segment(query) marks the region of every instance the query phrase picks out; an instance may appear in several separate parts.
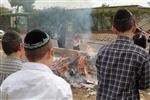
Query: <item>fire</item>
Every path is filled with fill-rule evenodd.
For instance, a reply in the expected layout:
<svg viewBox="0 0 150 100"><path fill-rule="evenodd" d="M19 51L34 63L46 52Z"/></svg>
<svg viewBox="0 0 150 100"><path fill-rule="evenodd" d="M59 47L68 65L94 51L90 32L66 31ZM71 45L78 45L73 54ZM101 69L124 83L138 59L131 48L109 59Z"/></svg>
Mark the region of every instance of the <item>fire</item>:
<svg viewBox="0 0 150 100"><path fill-rule="evenodd" d="M73 54L69 56L64 56L58 57L55 61L54 66L53 64L54 69L53 71L58 75L64 77L69 80L79 82L83 81L82 82L86 81L85 80L85 78L89 80L93 78L96 74L95 75L95 70L93 65L93 61L92 63L90 56L95 56L95 53L92 47L88 45L87 44L87 49L86 47L88 54L89 52L89 55L85 54L85 51L84 54L80 51L77 51Z"/></svg>
<svg viewBox="0 0 150 100"><path fill-rule="evenodd" d="M65 63L63 67L63 68L58 69L58 71L60 74L60 76L64 76L65 71L68 70L69 66L69 63Z"/></svg>
<svg viewBox="0 0 150 100"><path fill-rule="evenodd" d="M83 56L79 56L78 64L77 69L77 70L80 74L84 74L85 76L85 66L86 68L85 63L85 57Z"/></svg>

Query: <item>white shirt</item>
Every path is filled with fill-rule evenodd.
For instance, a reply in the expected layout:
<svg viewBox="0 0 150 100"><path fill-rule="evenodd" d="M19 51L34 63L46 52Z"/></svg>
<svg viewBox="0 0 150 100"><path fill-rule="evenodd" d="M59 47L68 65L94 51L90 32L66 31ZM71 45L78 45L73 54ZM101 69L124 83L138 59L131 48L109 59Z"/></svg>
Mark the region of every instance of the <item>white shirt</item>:
<svg viewBox="0 0 150 100"><path fill-rule="evenodd" d="M73 42L73 46L79 46L81 44L81 40L79 39L74 39Z"/></svg>
<svg viewBox="0 0 150 100"><path fill-rule="evenodd" d="M2 84L0 88L1 90L0 94L0 98L2 98L2 100L72 100L72 92L70 86L65 80L60 77L57 76L45 65L37 63L33 63L29 62L24 64L22 69L19 71L9 76Z"/></svg>

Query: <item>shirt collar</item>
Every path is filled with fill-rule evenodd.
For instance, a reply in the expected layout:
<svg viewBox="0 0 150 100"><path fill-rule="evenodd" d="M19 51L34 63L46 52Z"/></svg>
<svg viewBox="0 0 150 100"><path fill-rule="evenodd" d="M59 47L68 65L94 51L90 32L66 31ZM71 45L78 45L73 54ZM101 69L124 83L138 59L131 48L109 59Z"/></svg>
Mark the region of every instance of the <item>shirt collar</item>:
<svg viewBox="0 0 150 100"><path fill-rule="evenodd" d="M4 62L12 62L21 63L22 65L23 61L22 60L12 56L7 56L4 58Z"/></svg>
<svg viewBox="0 0 150 100"><path fill-rule="evenodd" d="M43 71L51 73L53 73L49 67L43 64L39 63L29 62L27 62L23 64L22 70L36 70Z"/></svg>
<svg viewBox="0 0 150 100"><path fill-rule="evenodd" d="M118 36L116 42L127 43L129 43L134 44L133 40L126 36Z"/></svg>
<svg viewBox="0 0 150 100"><path fill-rule="evenodd" d="M10 60L15 60L20 61L22 60L12 56L6 56L5 59Z"/></svg>

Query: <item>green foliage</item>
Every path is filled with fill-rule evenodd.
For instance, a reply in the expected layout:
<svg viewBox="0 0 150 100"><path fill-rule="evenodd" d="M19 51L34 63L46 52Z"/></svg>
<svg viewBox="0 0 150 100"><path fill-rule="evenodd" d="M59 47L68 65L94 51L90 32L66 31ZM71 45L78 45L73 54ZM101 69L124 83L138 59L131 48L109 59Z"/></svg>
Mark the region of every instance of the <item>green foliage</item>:
<svg viewBox="0 0 150 100"><path fill-rule="evenodd" d="M110 9L109 10L103 9L94 9L93 8L92 12L91 16L92 14L92 19L93 23L94 23L92 27L92 31L95 32L107 31L111 30L112 21L114 13L115 12Z"/></svg>
<svg viewBox="0 0 150 100"><path fill-rule="evenodd" d="M21 6L23 4L19 1L21 0L7 0L11 3L10 4L12 7L17 6Z"/></svg>
<svg viewBox="0 0 150 100"><path fill-rule="evenodd" d="M133 14L133 15L135 19L136 23L138 23L142 20L148 16L150 16L150 9L148 8L143 8L136 6L119 7L109 7L103 6L105 7L97 8L93 9L92 12L92 20L93 22L92 31L95 32L107 31L111 30L111 28L113 20L113 16L118 9L123 8L129 9Z"/></svg>
<svg viewBox="0 0 150 100"><path fill-rule="evenodd" d="M34 0L7 0L11 3L10 4L12 7L17 6L17 11L19 7L22 6L23 6L23 9L27 12L31 12L33 9L33 3L36 1Z"/></svg>

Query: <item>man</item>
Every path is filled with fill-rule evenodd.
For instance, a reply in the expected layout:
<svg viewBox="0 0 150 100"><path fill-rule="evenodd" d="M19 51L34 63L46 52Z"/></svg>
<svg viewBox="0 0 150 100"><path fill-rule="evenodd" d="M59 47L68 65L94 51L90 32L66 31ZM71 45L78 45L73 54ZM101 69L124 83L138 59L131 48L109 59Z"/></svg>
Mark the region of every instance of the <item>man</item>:
<svg viewBox="0 0 150 100"><path fill-rule="evenodd" d="M70 86L65 80L55 75L51 70L51 61L53 57L53 50L51 42L49 37L48 34L43 32L39 30L33 30L27 34L24 40L25 55L29 61L23 64L23 68L21 69L22 70L11 75L5 80L1 86L1 92L2 100L72 100L72 94Z"/></svg>
<svg viewBox="0 0 150 100"><path fill-rule="evenodd" d="M18 33L11 31L10 31L6 33L5 34L2 39L2 48L4 52L6 55L6 57L2 60L4 61L0 61L0 85L7 76L21 69L22 65L21 57L23 56L23 49L24 51L23 46L22 39L18 34Z"/></svg>
<svg viewBox="0 0 150 100"><path fill-rule="evenodd" d="M112 31L118 35L117 39L114 43L103 46L100 50L98 54L98 57L96 61L97 73L98 82L97 91L97 100L140 100L139 93L139 89L146 89L150 87L150 68L149 59L148 55L145 50L134 44L133 40L132 40L134 33L136 29L135 22L132 15L129 11L124 9L119 9L121 10L118 10L114 17Z"/></svg>

